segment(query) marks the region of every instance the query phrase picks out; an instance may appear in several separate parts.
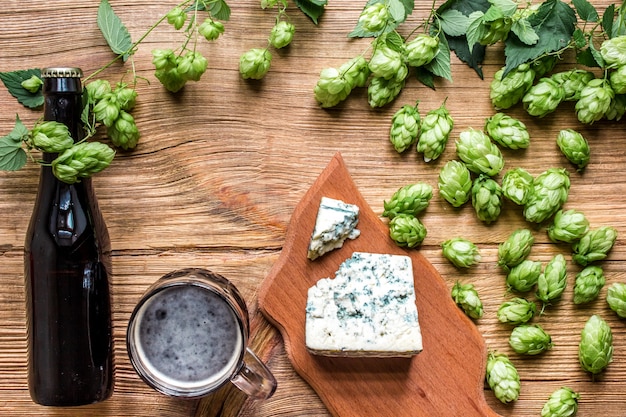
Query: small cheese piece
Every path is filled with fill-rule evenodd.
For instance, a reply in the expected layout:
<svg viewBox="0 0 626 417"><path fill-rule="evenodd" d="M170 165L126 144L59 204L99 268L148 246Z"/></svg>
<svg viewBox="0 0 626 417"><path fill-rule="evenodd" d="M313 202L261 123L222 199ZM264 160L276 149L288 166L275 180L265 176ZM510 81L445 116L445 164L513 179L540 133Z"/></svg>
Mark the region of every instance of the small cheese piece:
<svg viewBox="0 0 626 417"><path fill-rule="evenodd" d="M308 290L305 327L306 346L310 353L328 356L405 357L414 355L422 351L422 339L417 310L411 258L407 256L355 252L352 256L341 264L334 279L323 278Z"/></svg>
<svg viewBox="0 0 626 417"><path fill-rule="evenodd" d="M360 235L360 231L356 228L359 218L359 210L358 206L352 204L348 204L342 201L322 196L316 220L316 223L309 244L307 258L313 260L334 249L342 247L345 239L354 239Z"/></svg>

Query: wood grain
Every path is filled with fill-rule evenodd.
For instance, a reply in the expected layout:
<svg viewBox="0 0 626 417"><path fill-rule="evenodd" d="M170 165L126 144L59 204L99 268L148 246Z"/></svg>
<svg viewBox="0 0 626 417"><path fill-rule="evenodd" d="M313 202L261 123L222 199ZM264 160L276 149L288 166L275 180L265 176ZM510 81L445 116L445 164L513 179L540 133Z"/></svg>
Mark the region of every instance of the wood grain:
<svg viewBox="0 0 626 417"><path fill-rule="evenodd" d="M33 416L256 416L330 416L324 404L290 364L279 332L257 310L258 289L279 257L295 207L336 152L340 151L353 181L374 213L381 215L384 201L403 185L422 180L436 187L440 166L456 156L453 141L466 127L480 128L494 112L489 99L489 82L505 60L500 44L489 48L483 65L484 80L453 56L453 82L438 80L434 91L411 79L395 103L379 110L368 107L366 90L360 89L335 109L321 110L311 94L322 68L340 64L368 49L368 41L348 39L365 1L332 0L319 26L312 25L290 1L289 15L298 29L292 46L274 53L270 74L261 82L242 81L237 70L239 55L249 48L265 46L276 14L260 8L257 0L231 1L232 15L223 37L213 43L198 43L199 50L209 58L209 68L200 82L188 84L177 96L165 92L153 75L151 49L176 47L183 39L168 25L159 26L139 49L133 60L138 75L150 81L138 83L138 104L133 113L143 137L136 151L119 153L111 167L93 179L114 247L113 284L117 377L115 395L105 403L76 410L41 408L29 401L26 379L26 346L22 256L24 237L38 182L38 168L32 163L21 171L0 173L0 415ZM496 266L497 246L517 227L527 227L518 208L507 203L499 220L488 226L478 221L470 205L454 210L436 194L422 218L429 232L419 252L433 264L450 288L457 279L475 283L485 306L485 316L476 323L488 348L510 353L522 376L522 392L518 403L501 405L488 390L484 395L491 408L502 416L536 416L552 390L566 384L582 394L578 416L623 417L626 413L626 323L609 311L602 297L588 306L576 306L571 302L574 277L579 268L570 262L568 246L551 244L543 227L532 228L536 239L530 257L545 262L558 252L568 258L568 287L562 298L536 320L554 337L555 348L538 358L515 356L508 346L509 327L498 323L495 313L506 295L503 274ZM144 290L167 271L193 266L206 267L231 279L240 289L253 315L254 345L278 377L279 389L269 401L248 402L231 388L200 402L177 401L148 390L130 367L123 340L130 312ZM626 215L626 152L623 122L599 122L585 127L576 121L573 106L566 105L543 119L530 118L520 106L508 112L527 124L532 142L529 150L504 152L507 169L521 165L535 175L552 166L567 167L573 183L566 207L584 211L593 226L612 225L619 231L618 243L602 266L608 283L626 281ZM96 25L97 0L52 0L45 3L4 0L0 9L0 71L59 65L79 65L88 75L113 58ZM421 113L438 107L445 99L456 124L442 158L426 164L412 151L398 155L388 142L390 117L401 105L418 103ZM593 313L602 314L614 331L615 359L606 372L593 380L578 367L577 354L578 337L586 319ZM109 1L135 40L175 3L113 0ZM556 133L567 126L578 130L590 141L592 160L585 171L578 174L556 149ZM483 262L468 271L458 271L441 257L440 243L459 234L473 240L480 248ZM42 113L22 108L5 89L0 87L0 136L12 130L16 113L30 127ZM129 78L130 64L116 63L100 76L113 82ZM429 2L418 2L404 34L428 16ZM574 57L566 53L557 70L573 67ZM608 0L592 0L600 11L607 7Z"/></svg>

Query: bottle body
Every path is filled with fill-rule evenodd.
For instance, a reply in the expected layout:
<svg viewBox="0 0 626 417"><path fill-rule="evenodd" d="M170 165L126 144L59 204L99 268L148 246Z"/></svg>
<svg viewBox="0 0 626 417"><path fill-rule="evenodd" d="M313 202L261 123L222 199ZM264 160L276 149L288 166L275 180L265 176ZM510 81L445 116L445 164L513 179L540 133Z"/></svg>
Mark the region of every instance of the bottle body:
<svg viewBox="0 0 626 417"><path fill-rule="evenodd" d="M111 254L109 236L89 178L75 184L65 184L53 175L51 167L43 165L41 169L39 188L25 242L25 284L27 305L29 390L34 403L53 406L75 406L102 401L110 396L113 389L114 369L109 278L111 269ZM67 124L75 141L82 139L80 118L82 107L80 77L52 76L44 78L44 119ZM56 155L44 154L44 161L51 162Z"/></svg>

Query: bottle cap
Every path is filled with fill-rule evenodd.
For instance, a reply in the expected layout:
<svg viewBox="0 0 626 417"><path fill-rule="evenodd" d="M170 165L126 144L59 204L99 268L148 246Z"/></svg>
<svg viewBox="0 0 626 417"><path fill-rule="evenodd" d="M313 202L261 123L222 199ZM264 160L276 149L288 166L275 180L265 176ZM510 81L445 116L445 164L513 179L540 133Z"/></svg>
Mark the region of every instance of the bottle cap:
<svg viewBox="0 0 626 417"><path fill-rule="evenodd" d="M41 78L81 78L83 75L81 68L69 67L51 67L49 68L43 68L41 71Z"/></svg>

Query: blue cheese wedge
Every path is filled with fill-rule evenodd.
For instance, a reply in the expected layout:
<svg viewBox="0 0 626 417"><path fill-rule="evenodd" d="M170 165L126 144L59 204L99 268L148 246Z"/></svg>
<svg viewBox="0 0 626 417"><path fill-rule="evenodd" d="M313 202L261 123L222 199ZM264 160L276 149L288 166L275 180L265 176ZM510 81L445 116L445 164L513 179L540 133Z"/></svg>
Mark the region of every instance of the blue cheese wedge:
<svg viewBox="0 0 626 417"><path fill-rule="evenodd" d="M334 249L342 247L345 239L355 239L360 235L360 231L356 228L359 218L359 210L358 206L346 203L342 201L326 197L322 197L317 215L315 226L310 239L307 256L309 259L313 260Z"/></svg>
<svg viewBox="0 0 626 417"><path fill-rule="evenodd" d="M417 310L411 257L406 256L355 252L352 256L341 264L333 279L324 277L308 290L307 299L305 329L305 341L308 351L314 354L329 356L403 357L412 356L422 351L422 339Z"/></svg>

